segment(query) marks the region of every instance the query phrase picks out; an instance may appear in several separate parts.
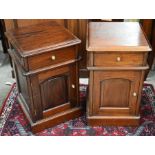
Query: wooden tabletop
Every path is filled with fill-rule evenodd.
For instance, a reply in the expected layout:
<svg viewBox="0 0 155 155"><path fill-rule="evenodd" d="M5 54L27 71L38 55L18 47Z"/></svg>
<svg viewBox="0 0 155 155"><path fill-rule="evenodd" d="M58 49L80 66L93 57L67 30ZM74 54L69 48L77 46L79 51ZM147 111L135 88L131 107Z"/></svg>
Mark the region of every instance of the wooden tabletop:
<svg viewBox="0 0 155 155"><path fill-rule="evenodd" d="M64 47L67 47L72 45L79 44L81 41L75 36L62 26L61 27L58 23L51 21L53 22L46 22L44 23L31 26L19 28L17 29L13 29L6 32L6 35L8 39L14 47L19 53L20 55L24 57L36 54L42 53L47 51L56 49Z"/></svg>
<svg viewBox="0 0 155 155"><path fill-rule="evenodd" d="M151 48L143 32L139 23L135 22L90 22L88 26L87 39L87 51L151 51Z"/></svg>

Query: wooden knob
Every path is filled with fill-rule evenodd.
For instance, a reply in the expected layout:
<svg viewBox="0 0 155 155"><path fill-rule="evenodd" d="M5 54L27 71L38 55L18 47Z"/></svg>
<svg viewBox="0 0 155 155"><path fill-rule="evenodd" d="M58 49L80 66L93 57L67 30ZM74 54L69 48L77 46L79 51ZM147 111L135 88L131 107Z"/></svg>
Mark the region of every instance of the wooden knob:
<svg viewBox="0 0 155 155"><path fill-rule="evenodd" d="M73 83L72 86L73 90L75 87L75 85Z"/></svg>
<svg viewBox="0 0 155 155"><path fill-rule="evenodd" d="M135 93L134 91L133 96L136 97L137 95L136 91Z"/></svg>
<svg viewBox="0 0 155 155"><path fill-rule="evenodd" d="M57 59L56 58L55 55L52 55L51 58L53 60Z"/></svg>
<svg viewBox="0 0 155 155"><path fill-rule="evenodd" d="M120 59L122 58L118 57L116 58L117 62L120 62L122 60Z"/></svg>

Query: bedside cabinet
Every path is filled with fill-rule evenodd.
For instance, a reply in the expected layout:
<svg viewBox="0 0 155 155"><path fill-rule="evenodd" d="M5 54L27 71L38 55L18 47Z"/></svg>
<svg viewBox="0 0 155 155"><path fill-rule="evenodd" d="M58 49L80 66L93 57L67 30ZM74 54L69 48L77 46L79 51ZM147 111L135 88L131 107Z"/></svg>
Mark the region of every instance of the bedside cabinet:
<svg viewBox="0 0 155 155"><path fill-rule="evenodd" d="M45 23L17 29L11 30L6 32L6 35L12 48L9 53L13 61L19 95L18 100L30 123L32 128L32 132L38 132L44 129L58 124L73 118L79 117L82 113L81 108L79 102L79 71L78 66L79 58L77 48L78 45L81 41L62 26L59 25L55 22L45 22Z"/></svg>
<svg viewBox="0 0 155 155"><path fill-rule="evenodd" d="M87 45L87 54L88 56L87 67L90 73L89 88L89 93L87 109L87 114L88 124L93 126L100 125L138 125L140 117L139 112L140 103L141 99L141 94L145 72L148 68L147 61L147 55L151 48L148 43L139 24L140 23L128 23L122 22L110 23L90 22L88 26Z"/></svg>

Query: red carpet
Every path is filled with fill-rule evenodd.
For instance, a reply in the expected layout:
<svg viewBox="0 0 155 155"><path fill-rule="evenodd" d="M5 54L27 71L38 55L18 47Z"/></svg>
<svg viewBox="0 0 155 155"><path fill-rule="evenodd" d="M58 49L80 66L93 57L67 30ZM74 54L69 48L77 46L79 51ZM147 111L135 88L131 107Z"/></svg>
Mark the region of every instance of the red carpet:
<svg viewBox="0 0 155 155"><path fill-rule="evenodd" d="M69 121L48 129L47 129L35 135L42 136L115 136L113 135L122 136L126 136L132 135L132 136L136 135L147 136L155 135L155 93L153 87L149 84L145 84L143 88L141 106L141 115L140 126L136 127L114 127L116 126L111 127L107 126L93 127L87 126L87 124L85 116L72 120ZM16 85L14 84L4 103L2 108L0 112L0 135L5 136L14 136L12 135L19 136L19 135L23 136L34 135L31 131L30 126L21 109L20 105L16 102L17 95ZM80 95L83 102L85 101L86 91L86 86L82 85L80 88L81 93Z"/></svg>

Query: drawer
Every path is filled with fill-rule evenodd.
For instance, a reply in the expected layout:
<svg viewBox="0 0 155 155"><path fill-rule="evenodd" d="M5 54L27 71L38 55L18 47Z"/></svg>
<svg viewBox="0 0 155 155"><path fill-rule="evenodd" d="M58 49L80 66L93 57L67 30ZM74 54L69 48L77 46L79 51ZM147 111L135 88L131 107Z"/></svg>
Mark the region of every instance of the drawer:
<svg viewBox="0 0 155 155"><path fill-rule="evenodd" d="M141 66L145 65L144 58L144 53L116 53L95 53L94 56L94 66L103 66L107 67L114 66Z"/></svg>
<svg viewBox="0 0 155 155"><path fill-rule="evenodd" d="M67 61L76 59L76 53L75 46L71 47L66 48L53 51L44 53L45 54L42 54L34 56L28 58L28 62L29 70L33 70L45 67L52 65L58 64L59 63L63 63Z"/></svg>

